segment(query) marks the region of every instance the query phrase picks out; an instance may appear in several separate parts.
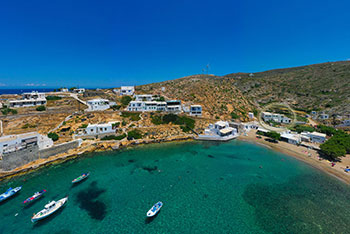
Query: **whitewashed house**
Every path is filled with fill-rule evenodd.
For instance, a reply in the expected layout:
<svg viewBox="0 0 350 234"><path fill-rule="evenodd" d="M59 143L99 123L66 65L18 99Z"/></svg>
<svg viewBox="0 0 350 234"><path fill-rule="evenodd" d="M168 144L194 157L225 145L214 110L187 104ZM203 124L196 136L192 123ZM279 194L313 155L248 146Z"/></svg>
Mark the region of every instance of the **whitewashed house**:
<svg viewBox="0 0 350 234"><path fill-rule="evenodd" d="M202 106L200 105L191 105L190 108L189 112L191 116L202 116Z"/></svg>
<svg viewBox="0 0 350 234"><path fill-rule="evenodd" d="M254 113L250 112L248 114L249 119L254 119Z"/></svg>
<svg viewBox="0 0 350 234"><path fill-rule="evenodd" d="M262 112L262 118L265 122L272 121L280 123L287 123L285 124L291 123L291 119L287 117L282 114L273 113L267 112Z"/></svg>
<svg viewBox="0 0 350 234"><path fill-rule="evenodd" d="M180 100L171 100L166 102L166 111L169 112L178 113L182 111L182 107L181 102Z"/></svg>
<svg viewBox="0 0 350 234"><path fill-rule="evenodd" d="M309 139L310 142L318 143L322 143L326 141L326 134L317 132L302 132L300 135L305 139Z"/></svg>
<svg viewBox="0 0 350 234"><path fill-rule="evenodd" d="M9 107L17 108L20 107L28 107L41 105L45 105L47 102L45 95L45 93L40 93L36 91L32 91L34 92L24 93L22 95L22 99L16 100L9 100L8 103Z"/></svg>
<svg viewBox="0 0 350 234"><path fill-rule="evenodd" d="M135 101L152 101L154 100L153 95L149 94L141 94L133 96L135 97Z"/></svg>
<svg viewBox="0 0 350 234"><path fill-rule="evenodd" d="M234 128L230 127L228 122L224 121L219 121L214 124L209 124L209 127L205 130L203 135L198 135L197 140L203 140L222 141L227 141L235 138L238 136L238 132L236 128Z"/></svg>
<svg viewBox="0 0 350 234"><path fill-rule="evenodd" d="M88 107L88 111L101 111L109 109L111 106L116 105L116 103L108 100L106 99L91 99L93 100L88 100L87 103Z"/></svg>
<svg viewBox="0 0 350 234"><path fill-rule="evenodd" d="M85 128L82 128L78 129L75 135L75 136L79 137L88 136L94 136L106 134L111 134L116 132L116 129L115 122L107 122L109 123L97 124L87 124L89 125Z"/></svg>
<svg viewBox="0 0 350 234"><path fill-rule="evenodd" d="M167 104L166 102L150 101L131 101L128 106L127 109L129 111L137 112L154 111L166 111Z"/></svg>
<svg viewBox="0 0 350 234"><path fill-rule="evenodd" d="M49 148L49 147L53 146L53 141L45 135L42 135L36 132L31 132L27 133L14 135L9 135L1 137L0 138L0 155L2 155L6 153L14 152L19 150L27 148L27 147L36 145L41 149Z"/></svg>
<svg viewBox="0 0 350 234"><path fill-rule="evenodd" d="M322 120L326 120L329 119L329 115L327 114L321 113L323 114L320 114L318 118Z"/></svg>
<svg viewBox="0 0 350 234"><path fill-rule="evenodd" d="M66 88L62 88L61 87L60 92L68 92L70 91Z"/></svg>
<svg viewBox="0 0 350 234"><path fill-rule="evenodd" d="M121 86L120 91L120 95L127 95L131 96L134 95L135 89L135 87L133 86Z"/></svg>
<svg viewBox="0 0 350 234"><path fill-rule="evenodd" d="M73 92L80 94L83 94L85 92L85 88L76 88L78 89L73 89Z"/></svg>
<svg viewBox="0 0 350 234"><path fill-rule="evenodd" d="M293 133L289 131L287 131L282 133L281 134L281 140L283 140L291 144L300 144L301 142L301 137L297 134Z"/></svg>

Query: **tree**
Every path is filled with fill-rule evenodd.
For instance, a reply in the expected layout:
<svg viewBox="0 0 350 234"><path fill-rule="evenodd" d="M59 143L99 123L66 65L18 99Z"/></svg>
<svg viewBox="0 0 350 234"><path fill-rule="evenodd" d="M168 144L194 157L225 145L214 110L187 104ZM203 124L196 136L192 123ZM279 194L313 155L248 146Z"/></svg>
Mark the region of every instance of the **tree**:
<svg viewBox="0 0 350 234"><path fill-rule="evenodd" d="M130 96L124 96L121 98L121 102L123 106L127 106L130 102L132 99Z"/></svg>
<svg viewBox="0 0 350 234"><path fill-rule="evenodd" d="M342 131L337 131L335 135L334 135L328 140L324 143L320 145L321 152L325 155L333 159L337 158L338 157L343 156L347 153L350 153L350 135Z"/></svg>
<svg viewBox="0 0 350 234"><path fill-rule="evenodd" d="M57 133L49 133L48 136L50 138L54 141L56 141L60 138L59 137Z"/></svg>
<svg viewBox="0 0 350 234"><path fill-rule="evenodd" d="M280 133L274 132L276 131L272 131L267 133L266 132L266 136L267 136L275 140L280 140L281 138L281 137Z"/></svg>
<svg viewBox="0 0 350 234"><path fill-rule="evenodd" d="M143 137L142 132L136 129L135 130L129 131L128 134L128 140L135 139L141 139Z"/></svg>
<svg viewBox="0 0 350 234"><path fill-rule="evenodd" d="M42 105L40 106L39 106L35 109L38 111L45 111L46 109L46 107Z"/></svg>

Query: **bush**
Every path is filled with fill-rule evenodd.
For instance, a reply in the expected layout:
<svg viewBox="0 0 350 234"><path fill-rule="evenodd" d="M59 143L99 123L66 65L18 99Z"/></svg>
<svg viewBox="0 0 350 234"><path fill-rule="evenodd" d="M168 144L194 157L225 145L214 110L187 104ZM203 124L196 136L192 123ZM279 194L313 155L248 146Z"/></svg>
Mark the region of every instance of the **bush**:
<svg viewBox="0 0 350 234"><path fill-rule="evenodd" d="M33 124L26 123L26 124L22 126L22 129L33 128L37 127L37 125Z"/></svg>
<svg viewBox="0 0 350 234"><path fill-rule="evenodd" d="M280 140L281 138L281 137L280 133L274 132L276 131L273 131L266 133L266 136L275 140Z"/></svg>
<svg viewBox="0 0 350 234"><path fill-rule="evenodd" d="M3 115L6 115L10 113L13 114L17 114L18 113L17 110L13 109L12 109L5 107L6 108L2 108L1 111Z"/></svg>
<svg viewBox="0 0 350 234"><path fill-rule="evenodd" d="M45 111L46 109L46 107L42 105L40 106L39 106L35 109L38 111Z"/></svg>
<svg viewBox="0 0 350 234"><path fill-rule="evenodd" d="M181 129L185 132L187 132L194 128L195 126L195 120L186 116L180 116L173 114L167 114L163 116L159 115L152 115L151 118L152 123L156 125L174 123L172 124L180 125Z"/></svg>
<svg viewBox="0 0 350 234"><path fill-rule="evenodd" d="M121 140L125 138L126 136L126 134L121 134L123 135L117 135L119 136L112 135L106 136L100 139L103 140Z"/></svg>
<svg viewBox="0 0 350 234"><path fill-rule="evenodd" d="M143 135L142 136L142 132L136 129L135 130L129 131L128 134L128 140L135 139L141 139Z"/></svg>
<svg viewBox="0 0 350 234"><path fill-rule="evenodd" d="M141 119L140 117L140 113L128 112L122 112L122 116L121 114L122 117L129 118L133 121L137 121Z"/></svg>
<svg viewBox="0 0 350 234"><path fill-rule="evenodd" d="M61 100L62 98L63 97L55 96L48 96L45 98L49 101L50 100L54 101L57 100Z"/></svg>
<svg viewBox="0 0 350 234"><path fill-rule="evenodd" d="M87 128L88 124L83 124L78 128Z"/></svg>
<svg viewBox="0 0 350 234"><path fill-rule="evenodd" d="M49 133L48 136L50 138L54 141L57 141L59 138L58 134L54 133Z"/></svg>
<svg viewBox="0 0 350 234"><path fill-rule="evenodd" d="M124 96L121 98L121 102L123 106L127 106L130 102L132 99L130 96Z"/></svg>
<svg viewBox="0 0 350 234"><path fill-rule="evenodd" d="M238 119L239 117L236 113L232 112L231 111L231 115L232 119Z"/></svg>
<svg viewBox="0 0 350 234"><path fill-rule="evenodd" d="M121 105L114 105L110 107L115 111L115 110L119 110L121 107Z"/></svg>
<svg viewBox="0 0 350 234"><path fill-rule="evenodd" d="M112 126L113 130L115 128L118 128L120 126L120 122L115 122L117 123L113 123Z"/></svg>
<svg viewBox="0 0 350 234"><path fill-rule="evenodd" d="M335 128L323 125L318 125L317 127L320 132L324 133L328 136L331 136L336 134L337 133L337 129L335 129Z"/></svg>
<svg viewBox="0 0 350 234"><path fill-rule="evenodd" d="M303 125L297 125L295 126L290 129L299 133L304 132L314 132L315 130L315 128L311 126Z"/></svg>

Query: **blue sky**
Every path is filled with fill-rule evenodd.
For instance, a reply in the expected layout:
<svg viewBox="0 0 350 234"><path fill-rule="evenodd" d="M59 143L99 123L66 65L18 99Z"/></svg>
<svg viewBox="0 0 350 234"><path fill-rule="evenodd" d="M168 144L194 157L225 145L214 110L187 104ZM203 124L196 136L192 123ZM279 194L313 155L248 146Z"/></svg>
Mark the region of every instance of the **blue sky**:
<svg viewBox="0 0 350 234"><path fill-rule="evenodd" d="M350 58L350 18L349 13L350 1L297 0L291 1L270 0L230 1L217 0L213 1L198 0L176 1L118 1L95 1L81 0L39 1L12 0L0 2L0 84L3 88L25 86L39 86L44 85L48 87L73 86L88 87L113 87L129 84L142 84L166 80L199 73L209 62L211 74L222 75L235 72L252 72L331 61L346 60Z"/></svg>

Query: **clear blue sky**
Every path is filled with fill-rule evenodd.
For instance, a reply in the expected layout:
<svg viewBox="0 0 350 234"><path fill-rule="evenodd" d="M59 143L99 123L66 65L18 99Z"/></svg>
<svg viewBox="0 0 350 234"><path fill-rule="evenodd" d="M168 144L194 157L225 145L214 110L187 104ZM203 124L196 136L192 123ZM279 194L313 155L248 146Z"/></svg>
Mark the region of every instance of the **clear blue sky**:
<svg viewBox="0 0 350 234"><path fill-rule="evenodd" d="M236 72L252 72L331 61L346 60L350 58L350 1L296 0L291 1L271 0L234 1L176 0L142 1L122 0L109 1L67 0L47 1L9 0L0 2L0 87L17 86L44 85L51 87L79 85L81 87L111 87L128 84L141 84L177 78L188 75L199 74L206 65L211 64L209 73L220 75Z"/></svg>

